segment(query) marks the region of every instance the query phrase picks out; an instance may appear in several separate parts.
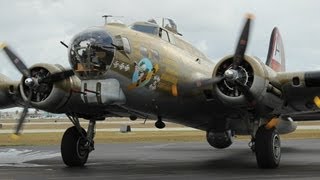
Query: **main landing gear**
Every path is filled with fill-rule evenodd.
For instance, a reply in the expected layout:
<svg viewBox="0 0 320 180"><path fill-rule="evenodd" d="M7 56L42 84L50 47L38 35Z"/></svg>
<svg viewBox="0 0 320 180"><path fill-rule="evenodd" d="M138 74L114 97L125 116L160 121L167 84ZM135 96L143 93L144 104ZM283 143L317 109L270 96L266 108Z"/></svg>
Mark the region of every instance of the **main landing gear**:
<svg viewBox="0 0 320 180"><path fill-rule="evenodd" d="M92 120L89 121L89 123L87 133L80 125L79 120L77 117L73 116L68 116L71 121L74 125L74 126L67 129L64 134L62 139L61 146L61 152L62 158L64 162L66 165L71 167L78 166L84 166L84 165L87 161L90 152L94 150L94 141L93 141L95 134L95 127L96 121Z"/></svg>
<svg viewBox="0 0 320 180"><path fill-rule="evenodd" d="M257 130L254 140L253 138L251 149L255 152L256 156L257 163L259 168L267 168L269 169L276 168L279 166L281 155L281 145L280 138L279 134L275 128L268 129L264 126L262 126Z"/></svg>

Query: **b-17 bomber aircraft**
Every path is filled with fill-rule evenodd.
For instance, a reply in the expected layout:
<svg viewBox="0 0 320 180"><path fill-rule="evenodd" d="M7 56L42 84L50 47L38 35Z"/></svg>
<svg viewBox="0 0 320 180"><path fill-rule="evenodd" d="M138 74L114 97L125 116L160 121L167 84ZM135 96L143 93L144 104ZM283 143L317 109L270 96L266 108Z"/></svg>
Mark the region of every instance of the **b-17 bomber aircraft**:
<svg viewBox="0 0 320 180"><path fill-rule="evenodd" d="M61 65L41 63L28 68L8 45L1 43L1 48L22 75L21 81L12 81L1 74L0 95L0 108L19 107L25 107L15 129L15 135L20 135L22 126L29 108L34 108L54 113L62 113L66 114L74 126L67 129L62 137L61 148L62 159L67 166L83 166L87 161L89 153L94 150L94 141L96 121L100 121L113 117L129 117L133 120L140 118L156 119L155 127L164 128L167 121L206 131L206 139L211 146L221 149L229 147L232 143L235 135L248 135L252 137L250 144L251 150L255 152L258 168L277 168L280 162L281 152L280 135L295 131L296 127L294 120L312 120L320 117L318 113L320 106L320 71L308 72L285 72L285 56L282 40L278 29L274 28L271 35L266 62L256 57L245 54L249 38L250 25L254 15L248 15L235 50L234 54L225 56L215 63L208 58L191 44L183 40L174 21L170 19L164 19L159 25L154 19L144 22L136 22L129 26L114 22L107 23L103 26L90 28L81 32L74 36L69 45L64 44L68 49L69 61L72 69L65 69ZM88 129L84 131L79 122L79 117L89 121Z"/></svg>

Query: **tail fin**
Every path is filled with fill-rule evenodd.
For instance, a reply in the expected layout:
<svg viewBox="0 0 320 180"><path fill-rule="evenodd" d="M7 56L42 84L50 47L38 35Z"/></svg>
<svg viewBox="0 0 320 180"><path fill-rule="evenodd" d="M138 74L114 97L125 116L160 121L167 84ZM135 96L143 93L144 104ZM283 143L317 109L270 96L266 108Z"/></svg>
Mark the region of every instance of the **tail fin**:
<svg viewBox="0 0 320 180"><path fill-rule="evenodd" d="M274 71L279 72L284 72L285 70L285 55L284 48L281 36L277 27L275 27L272 32L270 40L269 47L266 64L267 66L271 67Z"/></svg>

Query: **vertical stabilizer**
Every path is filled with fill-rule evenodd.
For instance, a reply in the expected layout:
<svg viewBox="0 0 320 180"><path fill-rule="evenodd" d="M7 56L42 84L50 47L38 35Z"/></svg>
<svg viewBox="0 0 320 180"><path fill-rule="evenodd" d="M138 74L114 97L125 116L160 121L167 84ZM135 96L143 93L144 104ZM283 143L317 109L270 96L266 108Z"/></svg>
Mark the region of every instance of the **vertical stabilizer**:
<svg viewBox="0 0 320 180"><path fill-rule="evenodd" d="M268 53L267 58L266 65L273 69L274 71L279 72L284 72L285 70L285 55L284 48L281 36L277 27L275 27L272 32L270 40Z"/></svg>

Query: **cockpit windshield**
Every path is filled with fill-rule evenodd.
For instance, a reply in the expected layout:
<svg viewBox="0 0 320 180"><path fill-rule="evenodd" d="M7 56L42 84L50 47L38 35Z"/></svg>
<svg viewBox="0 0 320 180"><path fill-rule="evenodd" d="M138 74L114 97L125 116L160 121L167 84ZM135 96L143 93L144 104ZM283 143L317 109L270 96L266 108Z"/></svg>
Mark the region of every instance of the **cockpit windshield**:
<svg viewBox="0 0 320 180"><path fill-rule="evenodd" d="M141 32L148 33L148 34L157 35L159 31L159 27L145 23L143 24L135 24L131 26L131 29Z"/></svg>
<svg viewBox="0 0 320 180"><path fill-rule="evenodd" d="M176 23L171 19L167 18L156 18L154 19L149 19L148 22L151 23L156 24L161 27L166 29L166 30L170 31L175 34L182 35L178 32Z"/></svg>

